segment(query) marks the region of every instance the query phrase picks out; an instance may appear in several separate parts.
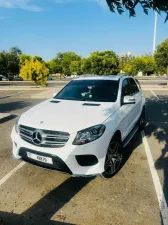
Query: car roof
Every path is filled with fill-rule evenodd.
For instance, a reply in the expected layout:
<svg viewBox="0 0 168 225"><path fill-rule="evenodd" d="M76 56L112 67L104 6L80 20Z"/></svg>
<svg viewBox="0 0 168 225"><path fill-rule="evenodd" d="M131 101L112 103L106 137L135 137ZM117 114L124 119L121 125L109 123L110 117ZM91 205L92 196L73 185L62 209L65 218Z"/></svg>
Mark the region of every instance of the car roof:
<svg viewBox="0 0 168 225"><path fill-rule="evenodd" d="M109 75L105 76L97 75L89 75L91 76L87 75L84 75L80 76L81 77L74 79L77 80L111 80L118 81L122 78L125 78L129 76L130 77L129 75Z"/></svg>

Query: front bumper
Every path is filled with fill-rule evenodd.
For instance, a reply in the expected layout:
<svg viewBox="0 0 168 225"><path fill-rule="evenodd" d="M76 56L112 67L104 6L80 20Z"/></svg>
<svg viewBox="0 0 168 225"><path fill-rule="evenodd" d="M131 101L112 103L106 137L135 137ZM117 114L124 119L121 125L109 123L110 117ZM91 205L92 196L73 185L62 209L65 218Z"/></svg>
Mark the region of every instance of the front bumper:
<svg viewBox="0 0 168 225"><path fill-rule="evenodd" d="M25 141L16 133L17 132L13 128L11 136L13 143L13 158L17 159L21 159L29 163L45 168L55 170L66 173L70 174L73 176L87 176L101 174L104 170L104 164L107 150L109 142L109 137L104 133L102 137L90 143L84 145L78 146L72 145L72 143L75 138L76 134L71 135L69 140L64 147L58 148L49 148L39 147L31 144ZM27 151L37 154L41 156L52 157L53 165L49 165L45 163L30 159L27 156ZM80 158L77 156L87 156L91 156L90 155L94 156L97 160L96 164L87 166L87 165L83 166L77 159Z"/></svg>

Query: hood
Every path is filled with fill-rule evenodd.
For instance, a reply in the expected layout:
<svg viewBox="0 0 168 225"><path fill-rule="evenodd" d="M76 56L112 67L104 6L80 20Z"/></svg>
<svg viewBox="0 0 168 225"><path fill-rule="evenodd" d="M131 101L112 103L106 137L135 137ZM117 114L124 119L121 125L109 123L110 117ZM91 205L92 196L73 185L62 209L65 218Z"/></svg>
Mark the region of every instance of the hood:
<svg viewBox="0 0 168 225"><path fill-rule="evenodd" d="M62 131L71 133L76 132L89 127L96 125L101 124L112 114L117 110L117 103L104 103L92 102L74 101L62 100L58 101L51 99L37 105L26 112L20 117L19 124L32 127L39 129Z"/></svg>

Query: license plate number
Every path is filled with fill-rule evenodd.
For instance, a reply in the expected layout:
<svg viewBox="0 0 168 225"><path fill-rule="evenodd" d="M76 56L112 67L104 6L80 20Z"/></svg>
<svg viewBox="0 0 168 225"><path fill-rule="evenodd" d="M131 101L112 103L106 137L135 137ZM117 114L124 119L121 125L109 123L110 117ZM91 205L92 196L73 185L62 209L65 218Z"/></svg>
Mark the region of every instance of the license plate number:
<svg viewBox="0 0 168 225"><path fill-rule="evenodd" d="M53 164L52 159L53 158L47 157L46 157L34 154L34 153L27 152L27 157L31 159L32 159L45 163L49 164Z"/></svg>

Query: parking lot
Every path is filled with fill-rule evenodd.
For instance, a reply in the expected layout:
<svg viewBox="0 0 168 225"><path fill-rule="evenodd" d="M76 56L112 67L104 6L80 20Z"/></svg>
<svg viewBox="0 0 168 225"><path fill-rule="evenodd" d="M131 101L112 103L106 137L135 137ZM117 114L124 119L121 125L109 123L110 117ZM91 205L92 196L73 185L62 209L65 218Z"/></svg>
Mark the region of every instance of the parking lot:
<svg viewBox="0 0 168 225"><path fill-rule="evenodd" d="M10 135L12 128L15 123L17 117L29 108L46 99L38 98L38 99L31 97L40 91L0 91L0 113L10 113L12 116L7 120L0 123L0 215L5 225L18 225L22 224L27 225L38 225L54 225L58 224L62 225L73 224L89 224L136 225L151 225L168 224L168 219L167 215L162 219L162 217L167 210L165 207L168 202L168 90L145 90L145 94L147 102L147 125L145 129L145 138L143 133L138 132L129 145L125 148L125 163L116 176L111 179L107 180L100 177L82 178L76 178L53 171L44 170L37 167L13 160L11 156L12 145ZM150 157L151 152L153 160Z"/></svg>

